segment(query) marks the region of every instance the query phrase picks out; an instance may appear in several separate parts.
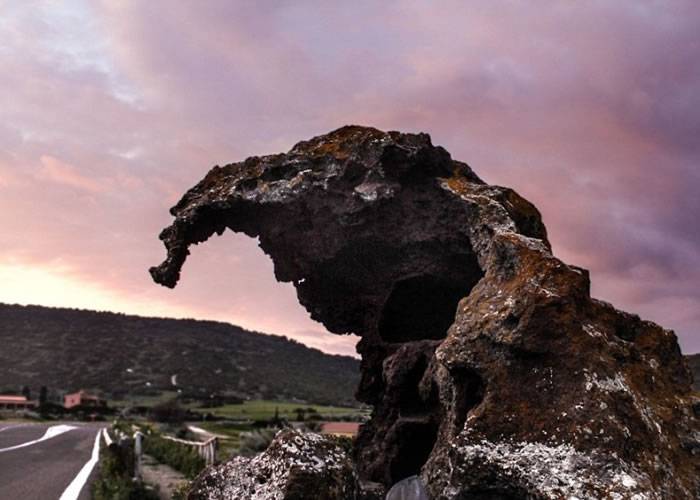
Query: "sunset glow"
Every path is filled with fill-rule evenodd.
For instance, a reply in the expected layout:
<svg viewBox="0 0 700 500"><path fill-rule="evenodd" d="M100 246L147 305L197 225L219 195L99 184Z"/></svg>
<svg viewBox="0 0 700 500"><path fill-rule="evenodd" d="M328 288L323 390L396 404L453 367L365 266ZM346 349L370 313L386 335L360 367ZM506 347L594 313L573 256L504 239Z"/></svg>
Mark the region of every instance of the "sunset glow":
<svg viewBox="0 0 700 500"><path fill-rule="evenodd" d="M330 352L353 353L355 339L329 335L297 302L293 286L275 282L272 264L251 239L229 233L194 251L179 287L171 292L153 284L146 270L165 255L156 235L172 220L167 209L212 166L290 149L294 143L353 122L386 130L425 131L488 182L512 187L540 208L557 257L591 270L593 295L675 330L686 353L700 351L700 141L700 46L696 32L700 15L696 1L644 2L555 2L542 11L513 1L503 10L497 2L354 2L331 10L324 2L159 2L65 1L0 2L0 92L0 301L119 311L135 314L224 320L252 329L288 336Z"/></svg>

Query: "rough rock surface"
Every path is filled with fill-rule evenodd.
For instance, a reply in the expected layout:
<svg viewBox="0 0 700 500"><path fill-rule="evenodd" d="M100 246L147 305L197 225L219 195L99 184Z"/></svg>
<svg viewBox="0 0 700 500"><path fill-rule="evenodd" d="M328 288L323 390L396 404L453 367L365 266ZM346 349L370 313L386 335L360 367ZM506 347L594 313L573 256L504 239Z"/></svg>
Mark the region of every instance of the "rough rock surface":
<svg viewBox="0 0 700 500"><path fill-rule="evenodd" d="M359 478L387 487L408 476L420 473L432 498L450 499L535 498L685 499L699 497L699 430L689 373L672 332L590 297L588 272L554 258L537 208L509 189L485 184L467 165L454 160L425 134L402 134L351 125L294 146L288 153L259 157L212 169L171 211L176 221L160 235L168 250L167 261L150 271L157 282L174 287L190 246L229 229L259 238L261 248L273 259L277 280L294 283L300 302L333 333L353 332L361 336L362 376L357 398L374 406L372 420L363 426L356 442L354 462Z"/></svg>
<svg viewBox="0 0 700 500"><path fill-rule="evenodd" d="M230 500L234 499L259 500L330 500L354 498L356 494L356 480L351 460L342 447L319 434L303 433L292 430L284 430L279 432L267 450L253 459L238 457L221 465L210 467L197 479L188 496L188 500Z"/></svg>

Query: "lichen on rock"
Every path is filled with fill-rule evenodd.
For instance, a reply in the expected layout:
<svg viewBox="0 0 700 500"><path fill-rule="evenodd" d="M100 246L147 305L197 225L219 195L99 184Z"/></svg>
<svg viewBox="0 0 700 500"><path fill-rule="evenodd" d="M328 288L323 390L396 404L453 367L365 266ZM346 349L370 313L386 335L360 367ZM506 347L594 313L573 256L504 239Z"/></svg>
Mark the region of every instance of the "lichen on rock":
<svg viewBox="0 0 700 500"><path fill-rule="evenodd" d="M356 396L374 408L371 420L362 427L355 444L354 466L359 481L389 486L406 477L420 474L432 498L633 498L640 499L693 498L699 493L698 425L690 379L674 333L590 297L589 272L554 257L538 210L511 189L485 184L466 164L453 160L443 148L432 145L428 135L385 132L365 127L349 126L295 145L288 153L248 159L242 162L214 168L171 210L176 221L160 235L168 250L167 261L150 271L157 282L174 287L190 247L228 229L259 238L261 249L272 257L277 280L294 283L300 303L332 332L359 334L362 377ZM230 472L248 467L238 458Z"/></svg>
<svg viewBox="0 0 700 500"><path fill-rule="evenodd" d="M221 465L210 467L196 481L189 494L189 500L227 500L236 499L259 500L303 500L312 498L318 500L330 500L352 498L356 495L357 483L350 458L339 444L318 434L301 432L288 429L279 432L266 451L253 458L237 457Z"/></svg>

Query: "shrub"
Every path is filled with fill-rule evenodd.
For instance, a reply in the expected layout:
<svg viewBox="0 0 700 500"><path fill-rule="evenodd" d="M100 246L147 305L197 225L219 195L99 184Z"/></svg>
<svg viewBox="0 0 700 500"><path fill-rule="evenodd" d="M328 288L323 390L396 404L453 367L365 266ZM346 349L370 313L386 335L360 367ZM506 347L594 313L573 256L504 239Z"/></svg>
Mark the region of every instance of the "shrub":
<svg viewBox="0 0 700 500"><path fill-rule="evenodd" d="M65 414L65 408L61 405L50 401L46 401L39 406L39 412L42 418L61 417Z"/></svg>
<svg viewBox="0 0 700 500"><path fill-rule="evenodd" d="M178 485L173 493L173 496L172 500L187 500L188 495L192 485L192 483L188 481L187 482L183 482Z"/></svg>
<svg viewBox="0 0 700 500"><path fill-rule="evenodd" d="M240 439L239 454L246 456L251 456L266 450L269 446L277 432L277 428L265 428L261 429L256 429L250 432L241 433Z"/></svg>
<svg viewBox="0 0 700 500"><path fill-rule="evenodd" d="M316 420L309 420L304 423L303 428L311 432L320 432L322 429L322 424L320 421Z"/></svg>
<svg viewBox="0 0 700 500"><path fill-rule="evenodd" d="M204 459L200 457L194 449L185 445L165 439L155 434L147 437L144 441L144 452L160 462L168 465L179 471L189 479L193 479L203 470L206 465Z"/></svg>
<svg viewBox="0 0 700 500"><path fill-rule="evenodd" d="M346 452L348 456L353 456L354 439L346 436L336 436L332 435L327 437L328 439L340 447Z"/></svg>
<svg viewBox="0 0 700 500"><path fill-rule="evenodd" d="M92 486L92 500L158 500L159 496L152 490L147 489L142 483L133 481L134 454L131 444L124 446L112 445L101 450L98 474Z"/></svg>
<svg viewBox="0 0 700 500"><path fill-rule="evenodd" d="M156 422L175 424L182 424L187 418L187 410L180 406L177 400L170 400L155 406L151 410L151 416Z"/></svg>

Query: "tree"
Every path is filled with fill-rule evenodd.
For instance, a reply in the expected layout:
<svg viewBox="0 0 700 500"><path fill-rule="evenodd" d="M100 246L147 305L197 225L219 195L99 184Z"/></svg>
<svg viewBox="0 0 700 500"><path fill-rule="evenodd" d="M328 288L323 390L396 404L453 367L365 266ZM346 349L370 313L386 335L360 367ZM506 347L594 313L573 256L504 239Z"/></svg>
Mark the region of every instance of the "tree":
<svg viewBox="0 0 700 500"><path fill-rule="evenodd" d="M187 410L181 406L177 400L173 399L154 406L151 410L151 417L158 422L176 424L181 424L186 420L187 414Z"/></svg>
<svg viewBox="0 0 700 500"><path fill-rule="evenodd" d="M40 406L41 406L45 405L48 399L48 390L46 386L41 386L39 394L39 402Z"/></svg>
<svg viewBox="0 0 700 500"><path fill-rule="evenodd" d="M21 391L22 395L26 397L27 401L31 399L31 391L29 387L27 386L23 386Z"/></svg>

